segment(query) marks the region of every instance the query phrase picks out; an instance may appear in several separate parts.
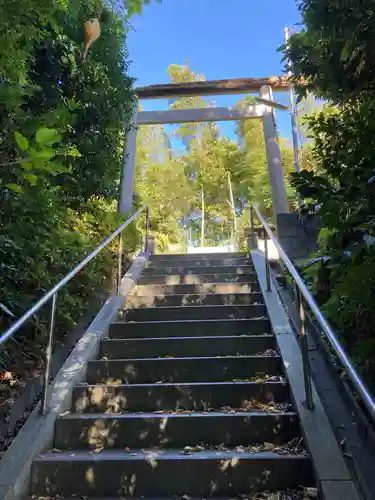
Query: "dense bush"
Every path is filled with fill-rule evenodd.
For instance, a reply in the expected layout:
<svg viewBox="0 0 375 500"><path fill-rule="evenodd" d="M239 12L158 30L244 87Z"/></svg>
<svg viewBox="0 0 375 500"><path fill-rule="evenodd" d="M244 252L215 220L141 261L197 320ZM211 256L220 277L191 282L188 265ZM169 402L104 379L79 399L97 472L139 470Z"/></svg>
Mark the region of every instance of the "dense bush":
<svg viewBox="0 0 375 500"><path fill-rule="evenodd" d="M131 80L127 75L126 46L126 29L121 11L117 12L95 0L11 1L0 0L0 301L18 317L70 270L121 222L116 210L116 200L123 159L123 132L132 109ZM60 337L68 331L98 292L111 289L114 264L114 251L104 252L81 273L58 297L58 330ZM84 21L100 15L101 36L91 47L86 60L82 59ZM50 313L46 308L19 336L43 341L45 332L44 317ZM140 237L137 227L133 225L125 232L125 251L131 254L139 247ZM1 329L10 324L3 318ZM12 357L2 356L10 363Z"/></svg>
<svg viewBox="0 0 375 500"><path fill-rule="evenodd" d="M302 171L300 175L295 174L293 182L303 196L320 204L319 215L323 225L320 254L327 257L316 264L315 283L318 298L327 314L338 330L350 353L357 362L368 383L375 389L375 336L372 328L375 323L375 170L375 151L373 144L375 129L375 79L373 63L373 39L375 28L375 0L366 0L359 2L352 0L302 0L300 6L306 28L291 38L291 46L286 55L291 57L297 85L304 81L304 86L297 87L302 97L308 89L327 100L328 104L322 111L312 116L308 123L313 141L312 155L317 167L316 173Z"/></svg>

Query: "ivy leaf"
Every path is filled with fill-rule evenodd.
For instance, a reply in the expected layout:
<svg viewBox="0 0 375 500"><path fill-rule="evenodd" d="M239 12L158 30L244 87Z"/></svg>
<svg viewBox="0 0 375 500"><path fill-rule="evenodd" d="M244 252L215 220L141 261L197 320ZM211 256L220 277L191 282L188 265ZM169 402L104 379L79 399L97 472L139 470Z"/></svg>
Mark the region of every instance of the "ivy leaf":
<svg viewBox="0 0 375 500"><path fill-rule="evenodd" d="M49 146L61 140L61 136L57 130L44 127L39 129L38 129L36 133L36 142L40 145L42 145Z"/></svg>
<svg viewBox="0 0 375 500"><path fill-rule="evenodd" d="M26 171L31 169L32 168L32 164L29 161L23 160L21 162L20 160L20 165L22 169Z"/></svg>
<svg viewBox="0 0 375 500"><path fill-rule="evenodd" d="M56 173L67 173L71 172L71 171L70 167L66 167L65 165L58 163L53 163L52 167L51 171L52 170Z"/></svg>
<svg viewBox="0 0 375 500"><path fill-rule="evenodd" d="M25 137L20 133L16 131L15 134L14 132L16 142L18 147L21 151L27 151L29 144L28 139Z"/></svg>
<svg viewBox="0 0 375 500"><path fill-rule="evenodd" d="M82 157L82 155L79 151L77 147L74 145L68 145L63 151L62 149L62 153L63 155L77 158Z"/></svg>
<svg viewBox="0 0 375 500"><path fill-rule="evenodd" d="M37 181L37 176L34 174L24 174L24 179L26 179L32 186L36 185Z"/></svg>
<svg viewBox="0 0 375 500"><path fill-rule="evenodd" d="M50 160L55 154L55 150L51 148L44 148L42 149L36 153L35 157L38 159L46 160Z"/></svg>
<svg viewBox="0 0 375 500"><path fill-rule="evenodd" d="M4 186L6 187L12 191L16 193L22 194L23 192L23 188L21 186L14 183L9 183Z"/></svg>

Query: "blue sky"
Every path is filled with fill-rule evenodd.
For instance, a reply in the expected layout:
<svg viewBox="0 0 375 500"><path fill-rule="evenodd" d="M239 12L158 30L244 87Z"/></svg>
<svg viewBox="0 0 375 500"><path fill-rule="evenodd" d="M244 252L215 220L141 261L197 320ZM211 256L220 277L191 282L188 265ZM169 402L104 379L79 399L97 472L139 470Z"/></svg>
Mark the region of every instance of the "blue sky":
<svg viewBox="0 0 375 500"><path fill-rule="evenodd" d="M138 79L136 85L144 85L168 82L167 69L169 64L185 64L189 59L191 69L204 74L207 79L272 76L282 74L281 54L276 50L284 41L284 26L293 27L301 20L294 0L270 0L263 2L251 0L164 0L162 4L152 5L144 9L143 15L132 18L133 29L128 36L128 46L131 62L130 74ZM278 112L277 120L280 136L291 137L290 118L287 112ZM232 106L242 97L238 96L211 97L217 104L223 106ZM162 100L143 101L144 110L167 109L167 102ZM220 123L222 134L234 139L234 123ZM281 102L288 103L288 96L277 92L273 97Z"/></svg>

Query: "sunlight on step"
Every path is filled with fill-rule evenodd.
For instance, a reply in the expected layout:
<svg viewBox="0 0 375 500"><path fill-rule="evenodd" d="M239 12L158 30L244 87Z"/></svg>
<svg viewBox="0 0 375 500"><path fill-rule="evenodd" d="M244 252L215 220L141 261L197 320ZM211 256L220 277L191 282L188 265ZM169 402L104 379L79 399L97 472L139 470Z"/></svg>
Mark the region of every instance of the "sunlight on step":
<svg viewBox="0 0 375 500"><path fill-rule="evenodd" d="M272 260L277 260L279 259L279 255L277 250L274 244L271 240L268 240L268 247L269 259ZM264 251L264 246L265 248L264 241L265 240L262 240L258 239L258 247L263 253Z"/></svg>

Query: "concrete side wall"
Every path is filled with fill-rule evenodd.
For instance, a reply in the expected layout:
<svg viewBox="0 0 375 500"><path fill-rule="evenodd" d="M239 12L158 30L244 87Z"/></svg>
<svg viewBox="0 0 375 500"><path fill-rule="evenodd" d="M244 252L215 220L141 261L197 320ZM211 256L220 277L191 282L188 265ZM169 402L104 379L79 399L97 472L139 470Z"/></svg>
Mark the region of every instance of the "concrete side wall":
<svg viewBox="0 0 375 500"><path fill-rule="evenodd" d="M297 213L283 213L277 215L278 238L283 249L291 260L299 259L307 257L313 252L318 249L317 242L318 234L321 226L318 218L316 217L307 218L301 221Z"/></svg>
<svg viewBox="0 0 375 500"><path fill-rule="evenodd" d="M15 439L0 461L0 500L21 500L27 496L30 482L32 461L39 454L53 445L55 421L60 414L70 409L73 387L85 379L87 363L97 355L101 339L106 336L110 323L115 320L119 311L123 306L125 298L133 289L148 261L149 254L141 254L135 260L131 267L122 280L120 288L120 295L110 297L99 312L71 353L56 377L50 389L49 405L50 411L44 416L40 416L40 404L35 408Z"/></svg>

